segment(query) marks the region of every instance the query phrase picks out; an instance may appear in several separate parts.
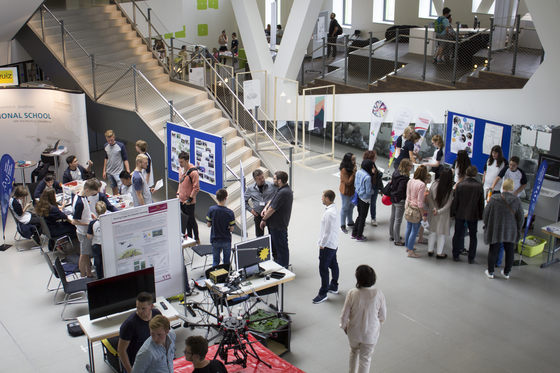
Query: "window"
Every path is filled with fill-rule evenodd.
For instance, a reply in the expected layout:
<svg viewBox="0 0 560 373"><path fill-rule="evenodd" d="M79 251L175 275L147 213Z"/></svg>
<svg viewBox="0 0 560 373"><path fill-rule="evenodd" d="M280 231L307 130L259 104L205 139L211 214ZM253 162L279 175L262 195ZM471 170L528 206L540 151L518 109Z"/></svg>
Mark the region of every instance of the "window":
<svg viewBox="0 0 560 373"><path fill-rule="evenodd" d="M439 15L438 13L443 9L443 5L444 1L442 0L419 0L419 8L418 17L428 19L436 19Z"/></svg>
<svg viewBox="0 0 560 373"><path fill-rule="evenodd" d="M384 0L383 3L383 8L384 6L383 13L383 21L386 22L390 22L394 23L395 5L395 0Z"/></svg>
<svg viewBox="0 0 560 373"><path fill-rule="evenodd" d="M352 20L352 0L343 0L343 11L342 24L345 26L351 26Z"/></svg>
<svg viewBox="0 0 560 373"><path fill-rule="evenodd" d="M394 24L395 14L395 4L396 0L373 0L373 15L372 22L377 23Z"/></svg>
<svg viewBox="0 0 560 373"><path fill-rule="evenodd" d="M495 4L495 0L473 0L472 3L472 12L475 13L489 14L493 15L494 14Z"/></svg>
<svg viewBox="0 0 560 373"><path fill-rule="evenodd" d="M435 9L434 2L432 1L430 1L430 7L429 16L432 17L437 18L438 16L437 10Z"/></svg>

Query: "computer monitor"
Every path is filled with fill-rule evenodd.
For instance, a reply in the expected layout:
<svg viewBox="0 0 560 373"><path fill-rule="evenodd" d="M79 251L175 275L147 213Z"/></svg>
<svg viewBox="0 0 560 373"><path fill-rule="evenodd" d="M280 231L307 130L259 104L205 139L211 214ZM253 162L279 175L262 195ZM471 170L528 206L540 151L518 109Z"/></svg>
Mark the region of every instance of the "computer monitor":
<svg viewBox="0 0 560 373"><path fill-rule="evenodd" d="M547 160L547 168L545 174L545 179L556 181L560 181L560 157L555 156L548 154L539 154L539 167L543 160Z"/></svg>
<svg viewBox="0 0 560 373"><path fill-rule="evenodd" d="M154 303L156 299L155 277L153 266L145 269L132 272L91 282L87 284L88 301L90 320L96 319L132 309L136 307L136 299L139 293L144 292L152 293Z"/></svg>
<svg viewBox="0 0 560 373"><path fill-rule="evenodd" d="M236 269L242 269L271 259L271 240L269 235L235 244L235 257Z"/></svg>

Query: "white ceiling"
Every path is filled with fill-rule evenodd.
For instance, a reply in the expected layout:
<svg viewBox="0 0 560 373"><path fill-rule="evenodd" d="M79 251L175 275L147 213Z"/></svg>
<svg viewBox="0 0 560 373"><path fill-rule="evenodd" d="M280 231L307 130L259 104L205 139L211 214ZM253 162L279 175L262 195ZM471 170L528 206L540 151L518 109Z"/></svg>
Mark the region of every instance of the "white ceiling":
<svg viewBox="0 0 560 373"><path fill-rule="evenodd" d="M35 11L43 2L43 0L0 0L2 11L0 11L0 42L11 40L19 30L27 21Z"/></svg>

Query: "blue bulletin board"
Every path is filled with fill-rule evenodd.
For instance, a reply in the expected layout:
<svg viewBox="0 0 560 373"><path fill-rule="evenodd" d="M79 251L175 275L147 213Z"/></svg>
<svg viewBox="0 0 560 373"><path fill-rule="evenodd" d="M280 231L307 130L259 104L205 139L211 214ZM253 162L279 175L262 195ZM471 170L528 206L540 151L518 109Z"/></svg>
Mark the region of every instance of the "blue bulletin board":
<svg viewBox="0 0 560 373"><path fill-rule="evenodd" d="M509 159L512 127L509 125L458 113L448 111L446 127L446 135L444 159L445 163L453 164L457 156L457 151L461 149L467 150L472 164L477 167L479 173L483 173L484 165L490 155L492 146L499 144L502 148L504 159Z"/></svg>
<svg viewBox="0 0 560 373"><path fill-rule="evenodd" d="M200 185L201 190L210 193L214 194L223 187L224 172L223 161L225 158L225 149L222 137L172 123L168 122L166 138L167 144L167 162L169 179L179 182L179 168L178 155L183 151L189 152L190 162L198 168Z"/></svg>

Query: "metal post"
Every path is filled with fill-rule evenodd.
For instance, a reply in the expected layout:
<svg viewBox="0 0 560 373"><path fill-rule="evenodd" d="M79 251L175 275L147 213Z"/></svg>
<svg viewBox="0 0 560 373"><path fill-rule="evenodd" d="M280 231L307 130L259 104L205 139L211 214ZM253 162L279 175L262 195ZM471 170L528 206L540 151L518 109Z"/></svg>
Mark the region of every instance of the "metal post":
<svg viewBox="0 0 560 373"><path fill-rule="evenodd" d="M399 30L397 27L396 31L395 46L395 57L394 70L395 76L397 75L398 63L398 48L399 34Z"/></svg>
<svg viewBox="0 0 560 373"><path fill-rule="evenodd" d="M372 55L372 40L373 36L371 30L369 33L369 43L368 64L368 84L372 83L371 82L371 73Z"/></svg>
<svg viewBox="0 0 560 373"><path fill-rule="evenodd" d="M301 70L301 85L304 86L304 75L305 69L304 65L305 59L305 54L304 57L302 61Z"/></svg>
<svg viewBox="0 0 560 373"><path fill-rule="evenodd" d="M66 59L66 55L65 38L65 34L64 21L62 20L60 20L61 32L62 51L63 57L63 63L65 67L67 66Z"/></svg>
<svg viewBox="0 0 560 373"><path fill-rule="evenodd" d="M171 57L169 65L170 65L169 73L171 77L174 77L175 68L174 67L174 48L173 43L174 37L171 37L170 40L170 50L171 48L170 55Z"/></svg>
<svg viewBox="0 0 560 373"><path fill-rule="evenodd" d="M423 69L422 80L425 81L427 64L427 50L429 41L428 40L428 25L426 25L425 28L425 40L424 47L424 58Z"/></svg>
<svg viewBox="0 0 560 373"><path fill-rule="evenodd" d="M173 117L174 113L173 108L173 100L170 100L168 101L170 106L169 105L170 113L170 122L173 122Z"/></svg>
<svg viewBox="0 0 560 373"><path fill-rule="evenodd" d="M293 166L293 147L290 147L289 150L289 161L290 159L289 168L289 180L292 191L294 190L293 171L292 172ZM297 147L297 144L296 145Z"/></svg>
<svg viewBox="0 0 560 373"><path fill-rule="evenodd" d="M133 90L134 96L135 112L138 112L137 92L137 71L135 65L132 65L133 73Z"/></svg>
<svg viewBox="0 0 560 373"><path fill-rule="evenodd" d="M152 35L151 18L151 8L149 8L147 9L148 17L148 24L149 40L150 45L152 42Z"/></svg>
<svg viewBox="0 0 560 373"><path fill-rule="evenodd" d="M43 43L45 43L45 39L44 24L44 13L43 15L44 10L42 6L40 9L41 24L42 36Z"/></svg>
<svg viewBox="0 0 560 373"><path fill-rule="evenodd" d="M165 182L165 186L166 200L170 199L169 198L168 193L168 151L167 132L168 130L167 127L167 123L165 123L164 126L164 159L165 157L164 166L164 172L165 176L164 178Z"/></svg>
<svg viewBox="0 0 560 373"><path fill-rule="evenodd" d="M95 74L95 65L94 54L90 55L92 64L92 75L93 93L94 101L97 101L96 89Z"/></svg>
<svg viewBox="0 0 560 373"><path fill-rule="evenodd" d="M456 22L457 27L455 37L455 46L454 57L453 62L454 60L453 69L453 77L452 82L454 86L456 82L456 81L458 53L458 49L459 35L460 22Z"/></svg>
<svg viewBox="0 0 560 373"><path fill-rule="evenodd" d="M255 129L255 148L257 152L258 150L258 133L259 129L258 122L255 121L254 125ZM258 106L255 106L253 115L256 117Z"/></svg>
<svg viewBox="0 0 560 373"><path fill-rule="evenodd" d="M512 70L512 75L515 75L517 58L518 51L518 47L520 32L520 16L518 13L516 16L516 35L515 42L513 59Z"/></svg>
<svg viewBox="0 0 560 373"><path fill-rule="evenodd" d="M347 84L348 70L348 41L349 35L345 35L345 52L344 71L344 83Z"/></svg>
<svg viewBox="0 0 560 373"><path fill-rule="evenodd" d="M325 74L325 68L326 58L325 54L326 42L326 38L324 37L321 39L323 40L322 51L322 78L324 78Z"/></svg>
<svg viewBox="0 0 560 373"><path fill-rule="evenodd" d="M488 62L486 66L487 71L490 71L491 60L492 44L492 40L494 29L494 17L490 18L490 28L489 39L488 52L488 56L487 58Z"/></svg>
<svg viewBox="0 0 560 373"><path fill-rule="evenodd" d="M134 0L132 0L133 18L134 27L137 27L136 16L136 4Z"/></svg>

